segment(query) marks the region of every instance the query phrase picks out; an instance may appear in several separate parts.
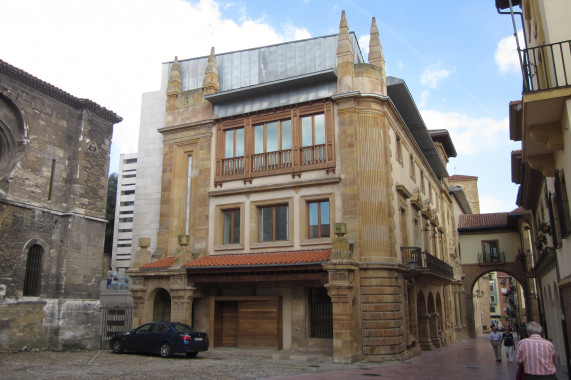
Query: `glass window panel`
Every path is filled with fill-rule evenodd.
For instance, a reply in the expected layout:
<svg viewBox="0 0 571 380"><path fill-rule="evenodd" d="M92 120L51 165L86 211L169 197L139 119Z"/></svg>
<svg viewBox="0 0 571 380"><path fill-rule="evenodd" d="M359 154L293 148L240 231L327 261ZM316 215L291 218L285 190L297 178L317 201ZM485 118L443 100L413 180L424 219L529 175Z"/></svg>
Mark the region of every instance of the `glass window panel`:
<svg viewBox="0 0 571 380"><path fill-rule="evenodd" d="M283 120L282 123L282 150L292 149L292 137L291 124L291 120Z"/></svg>
<svg viewBox="0 0 571 380"><path fill-rule="evenodd" d="M302 146L311 146L313 145L312 132L312 118L313 117L309 116L308 117L304 117L300 120L302 120Z"/></svg>
<svg viewBox="0 0 571 380"><path fill-rule="evenodd" d="M330 231L329 206L329 202L327 201L325 202L321 202L321 237L329 237L330 235Z"/></svg>
<svg viewBox="0 0 571 380"><path fill-rule="evenodd" d="M314 115L315 129L315 145L325 144L325 125L324 114Z"/></svg>
<svg viewBox="0 0 571 380"><path fill-rule="evenodd" d="M273 207L268 207L266 208L260 208L260 241L273 241Z"/></svg>
<svg viewBox="0 0 571 380"><path fill-rule="evenodd" d="M240 210L238 209L239 210L234 210L233 215L234 213L234 224L233 239L233 243L237 244L240 243Z"/></svg>
<svg viewBox="0 0 571 380"><path fill-rule="evenodd" d="M258 125L254 127L255 143L255 154L263 153L264 151L264 125Z"/></svg>
<svg viewBox="0 0 571 380"><path fill-rule="evenodd" d="M225 132L225 158L230 158L234 156L234 130L230 130Z"/></svg>
<svg viewBox="0 0 571 380"><path fill-rule="evenodd" d="M273 122L267 123L266 130L267 135L266 140L266 152L274 152L279 150L279 122Z"/></svg>
<svg viewBox="0 0 571 380"><path fill-rule="evenodd" d="M289 222L288 219L289 215L288 214L288 206L279 206L275 208L276 220L276 236L275 240L289 240L288 229Z"/></svg>
<svg viewBox="0 0 571 380"><path fill-rule="evenodd" d="M232 212L230 211L225 211L224 214L224 244L230 244L231 236L231 231L232 223L231 225L232 219Z"/></svg>
<svg viewBox="0 0 571 380"><path fill-rule="evenodd" d="M235 156L237 157L244 156L244 128L234 130L236 131L236 152Z"/></svg>
<svg viewBox="0 0 571 380"><path fill-rule="evenodd" d="M315 238L319 237L319 228L318 224L319 222L318 207L318 203L314 202L315 203L309 203L309 237L311 238Z"/></svg>

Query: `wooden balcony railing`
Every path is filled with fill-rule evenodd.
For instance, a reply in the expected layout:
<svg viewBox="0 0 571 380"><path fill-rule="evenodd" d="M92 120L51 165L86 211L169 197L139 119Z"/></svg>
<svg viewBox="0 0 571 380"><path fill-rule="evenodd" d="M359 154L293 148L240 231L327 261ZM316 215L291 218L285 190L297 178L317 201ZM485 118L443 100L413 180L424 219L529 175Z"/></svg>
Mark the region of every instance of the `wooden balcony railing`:
<svg viewBox="0 0 571 380"><path fill-rule="evenodd" d="M420 247L401 247L404 266L408 266L410 261L416 262L417 268L425 271L430 272L452 279L453 277L453 268L448 264L427 252L423 252Z"/></svg>
<svg viewBox="0 0 571 380"><path fill-rule="evenodd" d="M243 156L219 159L218 163L216 185L218 185L227 180L244 179L245 182L252 178L273 175L289 173L296 175L304 171L321 169L334 170L335 164L333 157L332 147L326 144L307 146L307 147L255 154Z"/></svg>

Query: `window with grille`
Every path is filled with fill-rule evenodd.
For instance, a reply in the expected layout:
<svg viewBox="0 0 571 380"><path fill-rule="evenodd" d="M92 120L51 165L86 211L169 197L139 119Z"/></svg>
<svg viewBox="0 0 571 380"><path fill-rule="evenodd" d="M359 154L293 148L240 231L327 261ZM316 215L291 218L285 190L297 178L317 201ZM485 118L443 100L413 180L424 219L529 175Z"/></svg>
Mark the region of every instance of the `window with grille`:
<svg viewBox="0 0 571 380"><path fill-rule="evenodd" d="M310 326L310 337L315 338L333 338L333 329L332 306L331 300L325 288L319 287L321 288L310 288L309 291Z"/></svg>
<svg viewBox="0 0 571 380"><path fill-rule="evenodd" d="M43 248L39 245L35 244L30 247L28 253L26 265L26 269L23 292L23 296L39 296L41 291L42 258L43 254Z"/></svg>

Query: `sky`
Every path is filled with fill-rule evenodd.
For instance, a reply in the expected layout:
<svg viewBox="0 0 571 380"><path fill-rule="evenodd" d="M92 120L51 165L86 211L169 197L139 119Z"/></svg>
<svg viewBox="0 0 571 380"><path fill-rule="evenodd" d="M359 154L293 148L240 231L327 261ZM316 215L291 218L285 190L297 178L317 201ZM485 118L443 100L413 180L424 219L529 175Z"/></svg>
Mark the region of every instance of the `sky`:
<svg viewBox="0 0 571 380"><path fill-rule="evenodd" d="M5 61L77 97L90 99L120 115L124 120L114 127L110 171L118 171L119 154L137 152L142 93L159 90L162 62L209 55L212 46L219 53L338 33L341 13L345 9L349 29L355 32L366 61L372 16L376 18L385 59L387 75L404 78L428 129L448 129L458 155L448 163L448 174L477 176L481 213L512 211L516 206L517 186L511 182L510 151L520 149L520 144L509 140L508 102L521 99L522 80L511 18L496 11L493 0L466 1L386 0L365 1L331 0L239 0L0 0L3 18L0 27L0 59Z"/></svg>

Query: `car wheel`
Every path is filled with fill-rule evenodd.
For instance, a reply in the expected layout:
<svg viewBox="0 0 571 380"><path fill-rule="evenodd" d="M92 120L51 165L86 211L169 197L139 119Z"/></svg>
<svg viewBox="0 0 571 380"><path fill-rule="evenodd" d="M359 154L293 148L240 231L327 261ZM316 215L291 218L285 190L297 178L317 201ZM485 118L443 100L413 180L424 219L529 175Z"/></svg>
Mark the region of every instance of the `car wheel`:
<svg viewBox="0 0 571 380"><path fill-rule="evenodd" d="M120 340L116 340L111 343L111 348L114 354L119 354L123 352L123 345L121 341Z"/></svg>
<svg viewBox="0 0 571 380"><path fill-rule="evenodd" d="M166 358L171 357L173 353L171 345L168 343L162 343L160 346L160 356L164 358Z"/></svg>
<svg viewBox="0 0 571 380"><path fill-rule="evenodd" d="M186 352L187 357L192 358L196 357L198 354L198 352Z"/></svg>

